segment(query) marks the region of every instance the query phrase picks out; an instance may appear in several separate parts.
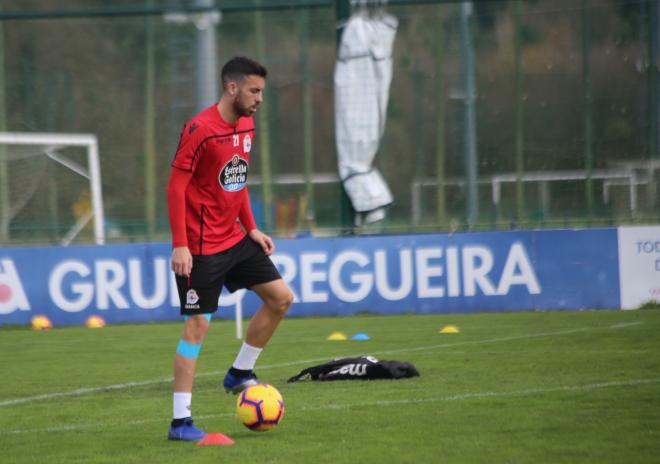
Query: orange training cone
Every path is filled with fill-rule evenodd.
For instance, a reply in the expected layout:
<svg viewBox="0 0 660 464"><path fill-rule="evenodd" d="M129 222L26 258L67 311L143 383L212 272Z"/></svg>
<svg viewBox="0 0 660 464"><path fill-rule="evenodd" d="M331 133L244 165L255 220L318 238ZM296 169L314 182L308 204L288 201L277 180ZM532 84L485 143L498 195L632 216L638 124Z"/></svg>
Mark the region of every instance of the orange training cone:
<svg viewBox="0 0 660 464"><path fill-rule="evenodd" d="M32 318L31 322L33 330L48 330L52 328L52 324L50 320L46 316L42 315L37 315Z"/></svg>
<svg viewBox="0 0 660 464"><path fill-rule="evenodd" d="M95 315L88 317L85 323L86 327L91 328L101 328L105 327L106 323L104 319L100 316Z"/></svg>

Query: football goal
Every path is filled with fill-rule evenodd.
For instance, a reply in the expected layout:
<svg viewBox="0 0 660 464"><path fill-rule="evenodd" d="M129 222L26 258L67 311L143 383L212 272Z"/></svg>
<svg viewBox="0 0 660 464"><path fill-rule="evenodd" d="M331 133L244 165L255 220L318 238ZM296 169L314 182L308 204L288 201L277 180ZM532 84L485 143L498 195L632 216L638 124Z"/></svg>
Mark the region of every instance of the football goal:
<svg viewBox="0 0 660 464"><path fill-rule="evenodd" d="M71 243L86 229L96 244L105 243L104 214L98 144L96 136L88 134L32 133L0 132L0 244L12 241L56 241L64 246Z"/></svg>

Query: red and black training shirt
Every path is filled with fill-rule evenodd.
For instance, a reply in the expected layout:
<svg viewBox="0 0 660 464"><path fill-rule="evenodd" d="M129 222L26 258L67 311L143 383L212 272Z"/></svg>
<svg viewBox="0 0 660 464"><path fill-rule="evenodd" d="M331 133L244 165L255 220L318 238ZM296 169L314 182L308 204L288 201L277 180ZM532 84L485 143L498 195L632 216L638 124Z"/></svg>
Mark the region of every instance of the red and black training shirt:
<svg viewBox="0 0 660 464"><path fill-rule="evenodd" d="M173 247L188 246L193 255L215 253L228 249L240 241L248 232L256 227L250 206L247 184L251 149L255 136L253 117L240 117L233 125L223 120L217 106L213 105L185 123L173 162L171 176L167 187L169 216L173 239Z"/></svg>

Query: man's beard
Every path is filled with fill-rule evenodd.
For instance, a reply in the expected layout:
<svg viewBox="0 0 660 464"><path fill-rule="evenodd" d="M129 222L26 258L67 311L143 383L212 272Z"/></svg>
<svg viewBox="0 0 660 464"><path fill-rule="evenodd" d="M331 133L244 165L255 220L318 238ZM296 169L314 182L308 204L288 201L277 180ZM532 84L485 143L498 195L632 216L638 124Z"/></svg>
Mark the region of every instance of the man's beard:
<svg viewBox="0 0 660 464"><path fill-rule="evenodd" d="M241 104L240 99L241 98L237 98L233 103L233 107L236 114L240 116L250 116L255 112L248 107L247 107Z"/></svg>

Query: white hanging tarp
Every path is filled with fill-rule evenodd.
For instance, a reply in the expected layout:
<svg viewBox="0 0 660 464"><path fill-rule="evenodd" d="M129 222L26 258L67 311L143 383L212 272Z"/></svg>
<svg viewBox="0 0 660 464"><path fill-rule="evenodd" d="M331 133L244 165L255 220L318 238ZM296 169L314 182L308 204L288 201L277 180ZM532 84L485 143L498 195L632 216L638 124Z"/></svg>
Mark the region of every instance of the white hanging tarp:
<svg viewBox="0 0 660 464"><path fill-rule="evenodd" d="M371 15L363 11L352 15L345 26L339 48L334 77L335 91L335 124L339 174L354 209L357 213L365 213L365 222L381 219L385 216L382 208L392 203L392 194L380 173L372 165L384 131L386 112L392 75L392 50L398 22L395 17L382 13Z"/></svg>

